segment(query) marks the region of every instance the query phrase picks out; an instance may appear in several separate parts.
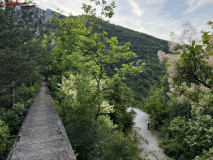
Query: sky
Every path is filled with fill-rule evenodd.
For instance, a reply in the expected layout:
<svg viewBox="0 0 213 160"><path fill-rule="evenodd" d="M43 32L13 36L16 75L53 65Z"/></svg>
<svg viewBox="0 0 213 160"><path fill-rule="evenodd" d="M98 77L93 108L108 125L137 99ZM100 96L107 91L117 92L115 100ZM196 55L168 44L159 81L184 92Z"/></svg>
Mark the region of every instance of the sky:
<svg viewBox="0 0 213 160"><path fill-rule="evenodd" d="M205 24L209 21L213 21L213 0L115 0L116 4L115 13L114 17L109 21L112 23L118 25L141 32L163 39L169 40L171 31L177 33L175 34L180 34L183 27L183 23L189 22L199 31L203 30L210 31L210 27ZM57 10L58 7L65 15L69 15L70 12L73 15L79 15L83 13L81 8L83 3L90 3L90 0L36 0L39 8ZM110 2L112 0L106 0Z"/></svg>

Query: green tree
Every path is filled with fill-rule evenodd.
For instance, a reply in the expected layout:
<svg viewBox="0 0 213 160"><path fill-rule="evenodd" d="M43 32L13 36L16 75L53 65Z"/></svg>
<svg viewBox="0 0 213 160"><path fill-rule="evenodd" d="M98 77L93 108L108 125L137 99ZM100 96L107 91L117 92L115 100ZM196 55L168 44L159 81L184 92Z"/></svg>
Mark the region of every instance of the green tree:
<svg viewBox="0 0 213 160"><path fill-rule="evenodd" d="M7 154L5 153L8 153L4 151L7 151L9 149L12 143L11 143L9 130L7 124L6 126L5 122L0 119L0 159L3 159L1 160L5 159Z"/></svg>
<svg viewBox="0 0 213 160"><path fill-rule="evenodd" d="M182 118L175 118L171 123L169 130L171 134L169 139L163 142L168 144L166 145L165 146L165 152L170 156L176 159L180 158L183 159L192 159L198 156L202 155L203 151L208 149L212 147L212 136L211 136L213 132L211 127L213 122L212 118L210 116L206 115L207 116L199 116L192 119L187 122L187 121Z"/></svg>
<svg viewBox="0 0 213 160"><path fill-rule="evenodd" d="M167 66L167 70L169 74L169 81L171 90L173 90L176 96L182 96L188 100L193 106L207 108L207 112L212 113L211 105L208 104L212 104L211 100L212 94L212 79L213 81L212 72L212 61L213 57L212 50L213 47L212 40L213 33L203 32L202 39L202 44L196 44L195 41L192 41L192 44L184 44L180 46L181 51L174 52L174 54L168 54L166 55L162 52L158 52L159 58L161 60L166 60ZM207 103L202 102L207 100ZM211 26L212 24L210 21L209 23Z"/></svg>
<svg viewBox="0 0 213 160"><path fill-rule="evenodd" d="M114 78L112 83L110 84L109 89L112 90L108 93L107 100L108 98L110 100L110 104L114 106L114 112L109 114L111 115L110 116L113 121L113 123L118 125L118 129L122 130L124 133L128 133L131 131L134 124L133 121L134 116L134 112L127 112L127 108L133 105L134 105L134 100L132 91L127 87L125 83L122 82L120 78Z"/></svg>
<svg viewBox="0 0 213 160"><path fill-rule="evenodd" d="M89 17L82 16L75 18L67 17L63 20L58 17L53 18L54 23L57 27L56 32L49 36L45 36L43 45L47 46L51 38L52 40L50 44L52 47L50 62L48 67L50 75L48 78L54 97L56 106L61 116L72 145L78 154L78 159L122 159L134 157L134 159L140 159L139 152L141 151L137 148L137 144L130 132L127 135L127 129L131 128L133 116L129 114L125 111L127 102L121 100L124 93L124 91L116 91L117 88L111 87L115 90L114 94L119 94L117 104L117 111L121 111L119 114L123 121L118 129L117 125L113 123L109 116L110 114L114 112L114 104L113 99L108 97L111 90L110 87L114 80L116 86L116 79L123 77L125 72L131 75L137 72L143 72L143 64L139 66L134 66L133 63L125 64L120 68L115 70L116 74L111 79L107 75L107 69L115 63L124 58L125 59L131 58L133 54L129 50L129 44L125 44L124 46L119 46L116 37L107 38L105 32L94 32L93 28L98 26L94 22L99 22L101 28L103 19L95 18L94 10L92 6L84 5L84 8L87 13L93 13L92 18L93 20L90 27L85 27ZM105 16L111 17L113 7L114 3L108 5L106 1L95 1L97 5L104 6L102 13L102 18ZM123 149L122 151L118 156L112 148L116 148L116 146ZM129 145L123 148L117 140L118 139L127 145ZM122 129L126 129L126 134L123 134ZM122 83L118 82L118 86ZM131 120L131 122L126 121Z"/></svg>
<svg viewBox="0 0 213 160"><path fill-rule="evenodd" d="M20 128L26 114L28 107L32 103L32 99L40 87L41 81L42 76L41 75L44 71L44 67L46 64L45 60L46 54L41 46L42 38L41 34L45 33L43 27L44 27L43 23L38 15L37 10L33 10L29 8L16 9L14 5L8 5L5 9L1 7L0 10L0 42L1 40L0 49L0 116L1 118L8 127L5 132L9 131L9 135L8 144L13 142ZM4 152L5 158L10 150L11 145L7 145L2 152Z"/></svg>
<svg viewBox="0 0 213 160"><path fill-rule="evenodd" d="M0 83L2 89L0 91L0 107L11 108L13 104L18 101L15 98L15 90L19 88L22 84L26 82L30 79L31 81L34 74L39 73L39 66L38 62L40 62L43 60L42 55L36 52L41 50L41 39L39 42L40 35L43 31L41 26L42 24L39 17L37 17L37 12L30 9L14 9L14 6L8 5L6 9L0 9L0 16L1 14L0 21L1 25L0 26L0 39L2 43L0 45L0 70L1 68L0 74L1 78ZM32 16L39 19L33 19ZM37 39L32 40L34 36ZM35 78L33 80L35 83Z"/></svg>
<svg viewBox="0 0 213 160"><path fill-rule="evenodd" d="M212 62L212 49L213 45L212 40L213 35L212 32L203 32L202 40L202 44L198 44L194 41L190 44L183 44L179 45L179 51L175 52L172 54L166 54L160 51L158 53L160 61L164 61L166 64L168 74L169 90L169 95L171 98L167 103L168 107L166 107L165 113L172 116L168 120L168 116L161 118L163 125L160 129L162 140L160 144L166 154L176 159L193 159L197 156L198 159L202 157L208 157L212 154L210 151L205 154L202 153L211 149L212 147L212 110ZM212 21L207 24L212 25ZM188 111L188 116L185 115ZM177 99L176 103L173 102Z"/></svg>
<svg viewBox="0 0 213 160"><path fill-rule="evenodd" d="M96 25L92 24L96 27L100 28L102 32L93 34L89 37L91 45L90 43L91 48L86 51L88 60L89 61L88 65L94 66L90 68L90 72L93 76L96 81L97 86L98 104L98 111L97 116L101 115L100 114L101 95L100 96L101 88L101 83L110 81L108 77L106 76L106 72L109 67L116 63L121 59L128 59L135 55L134 54L133 52L129 51L130 43L126 43L125 45L121 46L118 45L118 41L116 37L107 38L106 35L108 34L104 31L103 24L104 18L111 18L114 14L115 2L113 1L109 4L104 0L98 1L100 0L91 0L91 2L95 2L96 6L97 6L96 8L94 8L90 5L83 4L83 8L86 14L88 14L93 18L91 18L93 22L100 22ZM116 71L118 71L116 76L121 75L125 74L123 73L133 74L137 72L142 72L144 63L137 67L133 66L133 62L128 64L123 64L121 69ZM98 16L95 11L98 6L99 7L100 7L101 12L99 18L95 17Z"/></svg>

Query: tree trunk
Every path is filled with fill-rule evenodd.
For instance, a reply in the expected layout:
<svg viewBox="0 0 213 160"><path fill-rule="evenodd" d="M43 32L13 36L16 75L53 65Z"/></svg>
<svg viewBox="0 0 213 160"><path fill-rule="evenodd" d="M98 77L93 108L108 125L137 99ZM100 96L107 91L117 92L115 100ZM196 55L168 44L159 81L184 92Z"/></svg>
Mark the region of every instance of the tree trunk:
<svg viewBox="0 0 213 160"><path fill-rule="evenodd" d="M188 110L188 119L191 119L191 105L189 103Z"/></svg>

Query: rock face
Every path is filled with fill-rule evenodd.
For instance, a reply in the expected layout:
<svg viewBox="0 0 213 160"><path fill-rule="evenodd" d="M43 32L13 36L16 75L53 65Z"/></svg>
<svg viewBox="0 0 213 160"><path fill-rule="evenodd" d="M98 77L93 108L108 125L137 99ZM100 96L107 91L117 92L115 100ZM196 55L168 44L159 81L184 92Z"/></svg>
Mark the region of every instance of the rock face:
<svg viewBox="0 0 213 160"><path fill-rule="evenodd" d="M20 130L15 142L14 143L7 160L60 160L74 160L75 156L64 128L58 114L56 110L51 96L47 87L45 87L45 82L43 82L41 87L36 97L34 102L31 106L25 119Z"/></svg>
<svg viewBox="0 0 213 160"><path fill-rule="evenodd" d="M43 22L46 23L48 22L49 18L54 16L54 11L53 11L50 9L45 9L47 10L39 9L38 7L39 15L39 16L43 16Z"/></svg>

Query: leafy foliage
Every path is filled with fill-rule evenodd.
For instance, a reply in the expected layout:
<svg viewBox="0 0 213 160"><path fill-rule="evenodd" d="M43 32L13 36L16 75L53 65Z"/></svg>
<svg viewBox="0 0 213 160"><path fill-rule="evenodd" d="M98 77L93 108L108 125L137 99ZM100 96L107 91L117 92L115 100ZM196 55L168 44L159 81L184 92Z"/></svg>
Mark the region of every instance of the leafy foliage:
<svg viewBox="0 0 213 160"><path fill-rule="evenodd" d="M40 87L42 77L41 74L44 73L44 68L46 64L46 57L45 50L41 46L42 39L42 35L44 32L42 18L38 16L38 10L33 10L29 8L24 8L20 9L14 8L16 6L9 5L5 8L0 8L0 42L1 40L0 49L0 109L1 125L1 130L3 126L4 131L0 134L4 135L4 137L0 138L0 143L5 145L0 147L0 159L5 159L10 150L15 138L19 130L27 112L28 108L33 101L32 97L33 98Z"/></svg>
<svg viewBox="0 0 213 160"><path fill-rule="evenodd" d="M127 112L127 108L133 104L134 102L133 94L131 90L123 83L122 84L121 79L117 78L115 78L109 87L111 91L108 95L106 99L110 99L111 103L114 107L114 112L110 113L110 116L114 123L118 125L118 129L122 130L125 133L129 133L134 125L133 122L134 113L132 112Z"/></svg>
<svg viewBox="0 0 213 160"><path fill-rule="evenodd" d="M107 33L107 37L109 37L116 36L118 41L119 41L119 45L122 45L128 42L131 42L130 50L136 54L128 60L123 60L112 66L107 70L108 75L111 76L116 73L113 68L120 68L124 62L126 64L133 62L137 65L135 66L145 63L143 72L134 74L135 75L126 74L125 77L126 77L125 84L129 87L134 91L134 97L137 101L137 106L140 107L142 106L149 92L149 89L153 86L159 87L160 83L160 77L164 76L166 73L165 67L161 64L159 62L156 53L158 50L162 50L166 52L168 51L168 42L164 40L158 39L149 35L128 29L121 26L110 24L106 23L108 22L103 22L103 27L104 29Z"/></svg>
<svg viewBox="0 0 213 160"><path fill-rule="evenodd" d="M161 141L160 145L164 150L166 154L175 159L194 159L211 158L212 138L212 66L212 58L211 54L212 48L212 32L203 32L203 44L197 44L193 40L191 44L188 44L175 45L178 51L173 50L173 54L166 54L161 51L158 52L159 59L166 64L168 75L166 78L169 82L161 81L161 88L156 89L151 91L144 107L145 111L150 114L152 119L159 122L160 126L159 128Z"/></svg>
<svg viewBox="0 0 213 160"><path fill-rule="evenodd" d="M164 145L166 154L176 159L178 158L187 159L193 159L194 157L202 155L203 150L207 150L212 147L212 132L213 134L212 127L211 127L213 122L212 118L210 116L206 115L207 116L200 116L192 119L187 122L185 119L179 117L172 120L169 129L170 134L167 140L165 139L162 143L161 145Z"/></svg>
<svg viewBox="0 0 213 160"><path fill-rule="evenodd" d="M139 155L140 151L137 146L136 140L132 137L133 113L128 113L126 110L131 100L124 100L124 97L131 94L130 90L122 82L122 77L127 70L130 74L143 71L143 64L135 67L132 62L116 69L117 72L110 77L106 74L109 67L123 59L129 59L135 54L129 50L130 44L128 43L120 46L116 37L106 38L107 33L103 30L103 16L110 18L113 10L113 3L109 4L105 1L95 1L96 5L101 6L103 10L99 19L96 15L95 9L91 6L84 4L83 8L87 14L91 15L87 17L83 16L75 18L67 17L64 20L56 16L53 20L56 27L56 32L49 36L45 36L44 42L44 46L52 45L52 49L50 61L48 68L49 70L49 84L55 100L56 107L59 112L73 147L78 155L78 159L141 159ZM101 25L95 23L88 27L85 26L88 19L94 21L98 21ZM100 28L102 32L95 32L94 28ZM122 143L129 145L123 148ZM119 151L114 149L119 147ZM128 90L128 94L124 93Z"/></svg>
<svg viewBox="0 0 213 160"><path fill-rule="evenodd" d="M2 159L6 158L5 155L6 157L6 152L4 152L8 149L7 148L11 146L10 135L8 127L5 123L5 122L0 119L0 140L1 138L0 145L0 159Z"/></svg>

